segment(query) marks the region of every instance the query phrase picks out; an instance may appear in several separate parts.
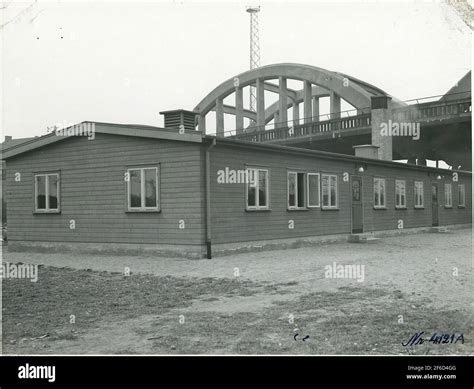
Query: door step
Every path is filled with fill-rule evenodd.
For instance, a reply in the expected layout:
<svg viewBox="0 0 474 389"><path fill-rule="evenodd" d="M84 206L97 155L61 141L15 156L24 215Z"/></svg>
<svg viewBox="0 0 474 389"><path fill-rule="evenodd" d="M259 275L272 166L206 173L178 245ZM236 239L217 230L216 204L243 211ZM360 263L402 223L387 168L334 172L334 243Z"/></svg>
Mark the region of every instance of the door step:
<svg viewBox="0 0 474 389"><path fill-rule="evenodd" d="M449 232L446 226L439 226L435 227L432 227L430 228L430 232L435 233L445 233Z"/></svg>
<svg viewBox="0 0 474 389"><path fill-rule="evenodd" d="M369 233L361 233L357 234L351 234L349 238L349 242L354 243L367 243L374 242L380 240L380 238L376 238L373 234Z"/></svg>

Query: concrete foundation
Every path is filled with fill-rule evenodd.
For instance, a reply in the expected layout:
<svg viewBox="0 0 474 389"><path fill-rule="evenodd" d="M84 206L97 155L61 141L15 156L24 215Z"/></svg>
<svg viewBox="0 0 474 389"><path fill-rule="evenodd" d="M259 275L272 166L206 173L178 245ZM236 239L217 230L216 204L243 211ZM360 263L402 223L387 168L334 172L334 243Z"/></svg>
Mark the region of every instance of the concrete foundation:
<svg viewBox="0 0 474 389"><path fill-rule="evenodd" d="M52 253L71 252L81 254L112 255L121 256L127 255L148 256L165 257L172 257L192 259L199 259L206 258L206 245L161 245L106 243L71 243L24 241L11 241L2 248L12 252L33 252ZM343 233L339 234L294 238L219 244L212 245L212 257L221 257L235 254L298 248L323 244L352 241L354 234ZM375 231L364 233L374 238L379 238L431 232L432 227L420 227L392 230ZM472 224L457 224L442 227L451 231L464 228L472 228Z"/></svg>

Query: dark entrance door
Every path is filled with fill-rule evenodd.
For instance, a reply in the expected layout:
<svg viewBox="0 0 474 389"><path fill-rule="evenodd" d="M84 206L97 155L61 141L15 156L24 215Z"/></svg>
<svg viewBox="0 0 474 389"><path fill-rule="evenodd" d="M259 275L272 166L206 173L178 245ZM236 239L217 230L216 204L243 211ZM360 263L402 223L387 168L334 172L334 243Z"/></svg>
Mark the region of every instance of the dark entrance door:
<svg viewBox="0 0 474 389"><path fill-rule="evenodd" d="M352 224L352 233L363 233L363 219L362 196L362 177L353 176L351 179L351 188L352 210L352 218L351 216Z"/></svg>
<svg viewBox="0 0 474 389"><path fill-rule="evenodd" d="M434 183L432 185L432 226L439 226L439 220L438 209L439 211L438 204L438 184Z"/></svg>

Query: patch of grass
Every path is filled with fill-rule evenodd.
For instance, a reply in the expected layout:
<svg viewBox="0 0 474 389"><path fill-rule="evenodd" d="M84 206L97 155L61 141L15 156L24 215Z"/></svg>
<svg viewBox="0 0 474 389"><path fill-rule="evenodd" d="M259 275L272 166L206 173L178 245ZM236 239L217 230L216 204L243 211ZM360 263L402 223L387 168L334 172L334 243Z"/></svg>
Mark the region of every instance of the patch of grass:
<svg viewBox="0 0 474 389"><path fill-rule="evenodd" d="M198 312L187 316L186 325L167 328L166 323L170 321L167 317L157 319L155 327L160 329L161 337L153 343L155 353L199 354L203 353L244 354L467 354L472 352L472 341L473 329L471 321L465 313L451 310L435 311L426 299L414 300L404 295L400 298L394 299L392 293L381 289L357 288L348 288L344 287L335 292L322 292L303 295L297 301L291 302L285 301L257 312L242 312L224 316L209 312ZM414 333L425 331L424 337L429 339L434 332L464 334L465 344L435 344L427 342L413 347L402 346ZM294 315L294 323L289 322L289 314ZM399 323L399 314L403 315L404 323ZM303 342L305 335L310 337Z"/></svg>
<svg viewBox="0 0 474 389"><path fill-rule="evenodd" d="M145 314L162 314L171 308L184 308L190 306L193 300L205 295L221 296L250 295L257 293L259 286L253 282L235 279L198 278L191 279L179 278L169 276L159 277L148 275L135 275L125 276L119 273L98 272L78 269L39 267L38 282L32 282L26 279L4 279L2 283L3 301L3 341L5 345L25 338L29 339L49 334L47 340L75 338L70 332L72 328L78 331L94 326L98 321L117 320L138 317Z"/></svg>
<svg viewBox="0 0 474 389"><path fill-rule="evenodd" d="M55 352L55 341L80 340L82 335L95 327L130 319L138 320L145 315L155 315L146 326L126 327L135 331L131 342L114 346L114 339L104 339L110 352L130 354L140 352L132 341L142 340L157 354L406 354L472 354L473 326L466 310L434 309L429 299L405 294L401 291L360 286L342 287L335 291L323 291L305 294L293 299L271 304L257 311L232 313L186 310L196 299L214 301L221 296L247 296L259 293L279 294L294 283L277 284L259 283L236 279L158 277L149 275L132 275L125 278L123 274L42 267L37 284L22 280L4 279L3 284L3 339L5 352L14 352L16 343L26 344L27 339L49 334L47 338L35 341L49 352ZM435 344L427 342L413 347L402 346L413 334L424 330L427 339L434 333L464 334L465 344ZM180 324L176 317L185 312L185 322ZM75 325L70 325L71 315L75 315ZM399 315L404 315L402 324Z"/></svg>

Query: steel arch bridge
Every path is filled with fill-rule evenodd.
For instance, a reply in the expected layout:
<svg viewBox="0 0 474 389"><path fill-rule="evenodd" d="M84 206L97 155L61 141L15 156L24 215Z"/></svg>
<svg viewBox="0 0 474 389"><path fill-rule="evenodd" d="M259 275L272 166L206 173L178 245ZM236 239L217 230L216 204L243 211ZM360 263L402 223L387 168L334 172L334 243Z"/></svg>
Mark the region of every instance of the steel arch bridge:
<svg viewBox="0 0 474 389"><path fill-rule="evenodd" d="M220 136L225 132L224 125L224 114L232 114L235 118L235 126L238 134L244 130L244 118L249 118L254 124L251 129L257 130L261 129L272 120L276 123L284 123L288 121L288 110L293 109L293 121L307 123L319 120L319 99L323 97L330 97L330 118L339 118L341 114L341 100L345 101L352 106L357 113L369 112L371 102L371 98L375 96L389 96L386 92L368 83L347 75L308 65L289 63L283 63L265 66L242 73L223 82L207 95L194 109L198 116L198 128L206 134L206 117L209 112L214 111L216 119L216 135ZM257 93L257 107L256 112L244 108L243 99L243 88L256 85ZM287 80L303 81L304 88L300 90L291 89L287 87ZM278 97L278 101L272 104L265 104L265 91L275 93ZM224 105L224 99L231 95L235 95L235 105ZM304 108L304 116L300 121L299 108L302 103ZM400 106L404 104L394 99L394 106ZM276 79L278 83L269 82Z"/></svg>
<svg viewBox="0 0 474 389"><path fill-rule="evenodd" d="M392 97L380 88L348 75L308 65L289 63L282 63L265 66L244 72L223 82L202 99L192 112L197 118L198 130L206 134L207 114L215 113L215 136L226 136L245 141L282 144L346 154L354 154L354 146L369 145L378 147L378 158L388 160L406 160L410 163L426 164L427 159L438 161L443 160L449 165L471 170L471 128L472 116L470 71L453 87L446 94L404 102ZM421 125L421 137L417 140L404 136L380 136L380 123L391 121L401 123L415 123ZM244 88L256 85L257 95L256 112L246 109L243 102ZM329 97L329 114L320 115L320 100L324 97ZM225 129L224 114L231 114L235 120L235 130ZM298 91L287 87L288 79L302 82L303 88ZM265 103L265 91L277 95L277 102ZM341 100L354 108L351 113L341 111ZM235 98L235 105L224 104L224 100L232 94ZM288 120L288 111L292 109L292 120ZM300 105L303 105L303 117L300 118ZM244 126L244 117L251 123Z"/></svg>

